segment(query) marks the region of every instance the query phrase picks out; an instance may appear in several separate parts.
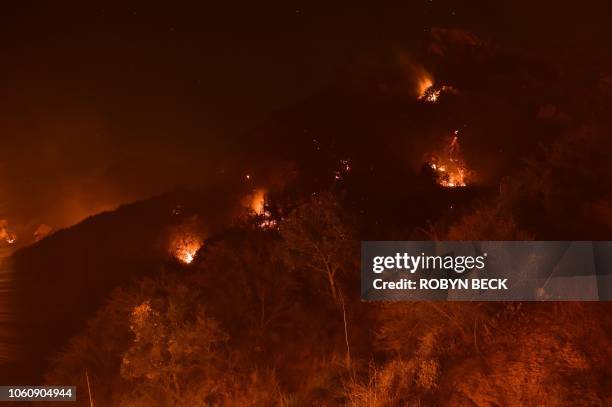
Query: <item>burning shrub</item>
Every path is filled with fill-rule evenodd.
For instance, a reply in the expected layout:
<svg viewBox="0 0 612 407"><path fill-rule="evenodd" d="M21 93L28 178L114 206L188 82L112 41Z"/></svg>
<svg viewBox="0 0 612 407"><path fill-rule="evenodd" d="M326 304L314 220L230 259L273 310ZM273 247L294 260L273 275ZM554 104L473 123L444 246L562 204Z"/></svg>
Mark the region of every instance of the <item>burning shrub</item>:
<svg viewBox="0 0 612 407"><path fill-rule="evenodd" d="M267 208L266 196L267 192L265 189L260 188L255 190L250 194L244 197L242 201L243 206L247 211L247 216L253 219L255 224L262 229L272 229L277 227L277 221L272 217L272 213Z"/></svg>
<svg viewBox="0 0 612 407"><path fill-rule="evenodd" d="M197 217L193 217L170 229L169 236L169 250L172 256L180 262L184 264L191 264L195 258L198 251L204 244L204 234L199 224Z"/></svg>
<svg viewBox="0 0 612 407"><path fill-rule="evenodd" d="M8 229L8 222L4 219L0 219L0 241L4 241L8 244L12 244L16 241L17 237L15 234L11 233Z"/></svg>
<svg viewBox="0 0 612 407"><path fill-rule="evenodd" d="M428 164L433 171L436 177L436 182L441 186L450 188L467 186L470 173L462 157L460 150L459 139L458 135L459 131L455 130L445 143L445 147L440 151L431 155Z"/></svg>
<svg viewBox="0 0 612 407"><path fill-rule="evenodd" d="M418 101L419 100L430 103L437 103L442 94L458 94L457 89L451 86L447 85L435 85L432 83L424 89L419 93ZM426 81L426 86L428 83Z"/></svg>
<svg viewBox="0 0 612 407"><path fill-rule="evenodd" d="M177 260L183 263L188 264L192 263L199 249L202 247L203 243L202 239L198 236L194 234L181 234L173 240L173 247L172 251Z"/></svg>

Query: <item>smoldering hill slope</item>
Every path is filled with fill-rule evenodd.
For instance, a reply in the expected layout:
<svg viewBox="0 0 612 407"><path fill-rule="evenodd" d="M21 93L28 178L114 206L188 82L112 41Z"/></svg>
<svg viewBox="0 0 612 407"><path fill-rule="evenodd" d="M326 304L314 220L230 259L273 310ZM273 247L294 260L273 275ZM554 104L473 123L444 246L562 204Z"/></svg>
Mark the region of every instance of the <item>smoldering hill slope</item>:
<svg viewBox="0 0 612 407"><path fill-rule="evenodd" d="M328 86L301 102L281 110L241 139L245 161L254 167L265 169L282 160L297 162L302 170L306 168L319 180L329 178L330 168L337 166L340 159L351 159L354 168L373 172L378 179L391 178L416 172L431 153L443 148L444 138L457 131L468 167L474 171L474 183L495 185L499 179L521 167L522 163L516 158L530 156L543 145L548 145L570 128L586 121L606 119L603 99L610 90L606 82L606 66L576 67L546 56L522 53L510 47L497 44L457 55L441 57L426 56L406 62L402 50L388 49L367 54L339 69L336 77ZM441 94L435 103L427 103L417 98L423 77L418 75L426 75L436 87L449 86L454 91ZM594 80L588 81L580 80L586 76Z"/></svg>
<svg viewBox="0 0 612 407"><path fill-rule="evenodd" d="M454 216L474 200L496 189L498 179L522 165L521 158L530 155L537 146L586 118L583 112L573 106L570 96L552 96L558 92L529 71L517 77L499 60L487 60L468 69L458 70L454 77L434 74L437 83L457 86L458 95L446 95L436 104L427 104L415 99L414 78L406 77L401 67L377 69L371 74L347 75L324 91L301 103L281 111L240 140L244 153L242 168L231 169L233 182L201 192L174 193L124 206L115 211L96 215L73 227L60 231L40 242L17 252L3 265L14 277L14 337L22 352L16 354L17 365L1 369L13 380L19 377L30 378L43 371L48 356L61 349L65 343L99 307L112 289L140 276L158 273L168 258L167 230L195 220L207 236L227 228L246 193L255 187L264 187L281 203L292 204L320 190L335 189L346 195L347 210L360 215L364 226L361 237L372 239L408 239L411 231L446 216ZM481 187L451 190L438 187L421 169L430 151L446 147L439 143L456 129L459 133L467 164L475 173L475 184ZM343 171L343 161L350 163L350 171ZM492 72L483 83L477 80ZM252 181L246 183L244 178L248 173Z"/></svg>

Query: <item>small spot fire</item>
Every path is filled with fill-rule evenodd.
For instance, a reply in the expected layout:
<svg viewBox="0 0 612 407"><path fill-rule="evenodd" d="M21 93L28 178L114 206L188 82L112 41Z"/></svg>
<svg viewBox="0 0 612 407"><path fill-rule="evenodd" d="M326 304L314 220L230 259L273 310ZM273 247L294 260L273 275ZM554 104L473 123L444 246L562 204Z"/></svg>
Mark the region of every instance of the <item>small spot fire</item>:
<svg viewBox="0 0 612 407"><path fill-rule="evenodd" d="M4 219L0 219L0 241L3 241L8 244L13 244L17 241L17 236L9 231L8 226L8 221Z"/></svg>
<svg viewBox="0 0 612 407"><path fill-rule="evenodd" d="M205 234L197 216L193 216L185 219L179 224L172 227L169 233L169 251L172 256L182 263L189 264L193 262L199 249L204 245L204 238ZM181 216L183 209L181 205L177 205L172 210L173 216Z"/></svg>
<svg viewBox="0 0 612 407"><path fill-rule="evenodd" d="M198 235L188 233L181 236L176 236L173 241L173 245L172 252L175 258L184 264L188 264L192 263L199 249L202 247L203 243L202 239Z"/></svg>
<svg viewBox="0 0 612 407"><path fill-rule="evenodd" d="M277 222L272 218L272 214L266 207L266 190L261 188L254 190L252 194L247 195L243 201L243 205L247 208L249 215L255 218L258 226L263 229L275 228L277 226Z"/></svg>
<svg viewBox="0 0 612 407"><path fill-rule="evenodd" d="M339 181L343 180L346 175L351 172L352 168L352 167L351 163L349 159L341 159L339 162L339 166L337 170L334 171L334 179L335 181Z"/></svg>
<svg viewBox="0 0 612 407"><path fill-rule="evenodd" d="M423 71L420 76L418 80L418 90L417 88L418 95L418 99L420 100L424 98L429 90L433 88L434 84L432 76L427 73L428 72Z"/></svg>
<svg viewBox="0 0 612 407"><path fill-rule="evenodd" d="M436 181L440 186L451 188L467 186L468 180L470 176L470 172L467 168L465 163L461 155L459 141L459 131L455 130L449 138L442 152L437 154L432 154L427 164L433 171L436 177Z"/></svg>
<svg viewBox="0 0 612 407"><path fill-rule="evenodd" d="M429 103L437 103L443 94L451 94L456 95L458 94L458 90L452 86L446 85L439 85L434 82L433 76L426 71L422 70L417 81L417 100Z"/></svg>
<svg viewBox="0 0 612 407"><path fill-rule="evenodd" d="M249 196L249 208L252 213L256 215L263 215L265 212L265 197L266 191L263 189L258 189L253 192L253 194Z"/></svg>
<svg viewBox="0 0 612 407"><path fill-rule="evenodd" d="M438 86L432 84L423 90L419 95L418 100L420 100L429 103L437 103L443 94L456 94L458 93L457 89L451 86L446 85L442 85Z"/></svg>

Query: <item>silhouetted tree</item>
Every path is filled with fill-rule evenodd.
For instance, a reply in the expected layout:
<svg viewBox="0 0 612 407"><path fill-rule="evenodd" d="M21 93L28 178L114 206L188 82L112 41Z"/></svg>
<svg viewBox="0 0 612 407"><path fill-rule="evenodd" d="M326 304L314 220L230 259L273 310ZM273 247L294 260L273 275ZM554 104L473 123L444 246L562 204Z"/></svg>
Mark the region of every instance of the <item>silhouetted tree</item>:
<svg viewBox="0 0 612 407"><path fill-rule="evenodd" d="M284 257L289 267L301 269L321 277L327 282L329 291L334 302L339 302L337 279L340 274L348 272L348 268L353 264L353 249L356 244L352 233L342 220L340 205L331 194L325 193L314 197L311 201L296 208L282 224L280 228L280 233L285 243L285 253Z"/></svg>

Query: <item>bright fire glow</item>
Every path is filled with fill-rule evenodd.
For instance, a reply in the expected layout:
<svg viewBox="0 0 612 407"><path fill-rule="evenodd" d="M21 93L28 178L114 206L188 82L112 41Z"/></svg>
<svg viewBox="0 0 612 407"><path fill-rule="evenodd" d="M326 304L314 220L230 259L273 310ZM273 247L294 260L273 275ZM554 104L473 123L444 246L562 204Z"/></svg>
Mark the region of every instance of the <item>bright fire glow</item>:
<svg viewBox="0 0 612 407"><path fill-rule="evenodd" d="M8 223L5 219L0 219L0 241L5 241L6 243L11 244L15 243L17 239L17 236L9 231L8 228Z"/></svg>
<svg viewBox="0 0 612 407"><path fill-rule="evenodd" d="M247 209L250 215L256 218L258 227L265 229L275 228L277 224L276 220L273 219L271 212L266 207L266 190L261 188L253 191L253 193L246 196L243 202L244 205Z"/></svg>
<svg viewBox="0 0 612 407"><path fill-rule="evenodd" d="M266 191L262 189L256 189L251 196L249 205L249 209L256 215L263 215L265 211L265 197Z"/></svg>
<svg viewBox="0 0 612 407"><path fill-rule="evenodd" d="M420 100L429 103L437 103L442 94L448 94L446 93L454 94L458 93L457 89L451 86L446 85L436 86L432 84L421 92L418 98Z"/></svg>
<svg viewBox="0 0 612 407"><path fill-rule="evenodd" d="M436 180L438 184L444 187L450 188L467 186L468 178L470 173L461 157L459 144L458 129L451 136L443 151L439 154L432 155L429 164L430 168L436 173Z"/></svg>
<svg viewBox="0 0 612 407"><path fill-rule="evenodd" d="M418 99L421 100L426 97L427 91L432 88L434 84L433 79L428 73L424 72L421 76L418 81Z"/></svg>
<svg viewBox="0 0 612 407"><path fill-rule="evenodd" d="M202 247L203 243L201 239L197 236L188 234L184 236L180 237L173 242L174 246L173 253L176 259L183 263L188 264L192 263L199 249Z"/></svg>
<svg viewBox="0 0 612 407"><path fill-rule="evenodd" d="M434 89L433 87L429 87L425 92L421 98L421 99L426 101L427 102L433 103L437 102L438 98L440 97L441 91L440 89Z"/></svg>

